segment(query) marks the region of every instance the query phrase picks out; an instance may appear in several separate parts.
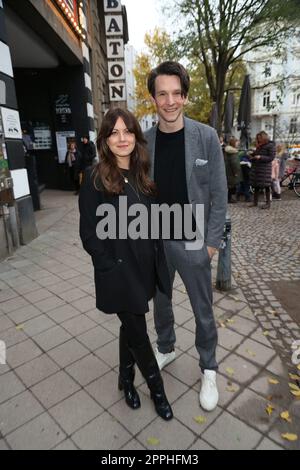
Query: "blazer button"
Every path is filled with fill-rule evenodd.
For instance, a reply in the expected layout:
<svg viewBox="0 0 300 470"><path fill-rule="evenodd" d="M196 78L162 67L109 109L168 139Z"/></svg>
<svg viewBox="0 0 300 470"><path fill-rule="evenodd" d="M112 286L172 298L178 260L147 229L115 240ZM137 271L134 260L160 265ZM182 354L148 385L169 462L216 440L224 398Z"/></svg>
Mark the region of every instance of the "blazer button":
<svg viewBox="0 0 300 470"><path fill-rule="evenodd" d="M118 262L120 264L124 261L122 259L118 259L117 263Z"/></svg>

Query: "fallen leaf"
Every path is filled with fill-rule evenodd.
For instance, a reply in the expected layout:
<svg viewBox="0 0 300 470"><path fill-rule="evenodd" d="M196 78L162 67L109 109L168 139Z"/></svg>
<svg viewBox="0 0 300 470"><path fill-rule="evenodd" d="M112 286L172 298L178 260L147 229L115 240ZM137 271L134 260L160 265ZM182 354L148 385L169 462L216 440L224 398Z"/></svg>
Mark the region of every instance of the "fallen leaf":
<svg viewBox="0 0 300 470"><path fill-rule="evenodd" d="M281 434L282 438L287 440L293 442L297 440L298 440L298 436L295 434L287 433L285 434Z"/></svg>
<svg viewBox="0 0 300 470"><path fill-rule="evenodd" d="M159 439L158 439L154 437L151 437L147 439L147 443L150 445L151 445L155 446L160 444L160 443Z"/></svg>
<svg viewBox="0 0 300 470"><path fill-rule="evenodd" d="M221 328L226 328L226 326L223 322L219 321L219 326L223 327Z"/></svg>
<svg viewBox="0 0 300 470"><path fill-rule="evenodd" d="M249 349L247 349L246 352L252 357L256 357L256 353L255 353Z"/></svg>
<svg viewBox="0 0 300 470"><path fill-rule="evenodd" d="M197 416L193 418L196 423L201 424L205 424L207 421L206 417L199 415L201 416Z"/></svg>
<svg viewBox="0 0 300 470"><path fill-rule="evenodd" d="M263 333L264 336L268 336L271 334L267 331L266 331L264 332Z"/></svg>
<svg viewBox="0 0 300 470"><path fill-rule="evenodd" d="M290 372L289 377L293 380L300 380L300 376L295 374L291 374Z"/></svg>
<svg viewBox="0 0 300 470"><path fill-rule="evenodd" d="M233 385L226 387L226 391L233 393L237 392L238 391L238 387L237 387Z"/></svg>
<svg viewBox="0 0 300 470"><path fill-rule="evenodd" d="M232 319L228 319L225 321L229 324L234 324L235 322L236 321Z"/></svg>
<svg viewBox="0 0 300 470"><path fill-rule="evenodd" d="M269 384L274 384L275 385L279 384L279 381L275 379L271 378L268 379Z"/></svg>
<svg viewBox="0 0 300 470"><path fill-rule="evenodd" d="M269 416L271 416L271 415L275 409L275 407L273 405L269 404L268 405L266 408L266 411Z"/></svg>
<svg viewBox="0 0 300 470"><path fill-rule="evenodd" d="M300 392L300 390L299 386L295 385L297 384L289 383L289 387L293 390L298 392L299 390Z"/></svg>
<svg viewBox="0 0 300 470"><path fill-rule="evenodd" d="M226 367L226 372L231 376L235 375L234 374L234 369L233 369L229 367L227 369Z"/></svg>
<svg viewBox="0 0 300 470"><path fill-rule="evenodd" d="M236 301L239 302L239 298L237 298L237 297L232 295L231 298Z"/></svg>
<svg viewBox="0 0 300 470"><path fill-rule="evenodd" d="M285 411L280 414L280 415L282 419L290 423L292 423L292 420L290 416L288 411Z"/></svg>
<svg viewBox="0 0 300 470"><path fill-rule="evenodd" d="M17 325L16 328L17 331L23 330L25 325L23 324L21 325Z"/></svg>
<svg viewBox="0 0 300 470"><path fill-rule="evenodd" d="M291 392L294 396L299 397L300 397L300 390L296 391L292 391L291 389Z"/></svg>

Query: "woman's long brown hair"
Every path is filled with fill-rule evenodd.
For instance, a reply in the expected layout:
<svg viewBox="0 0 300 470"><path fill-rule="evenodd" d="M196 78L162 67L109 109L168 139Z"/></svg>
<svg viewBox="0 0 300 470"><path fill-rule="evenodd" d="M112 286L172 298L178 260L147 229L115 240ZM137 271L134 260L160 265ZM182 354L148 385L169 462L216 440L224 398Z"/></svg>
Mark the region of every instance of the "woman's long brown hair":
<svg viewBox="0 0 300 470"><path fill-rule="evenodd" d="M270 141L270 137L269 136L265 131L260 131L256 136L256 143L257 147L260 147L264 145Z"/></svg>
<svg viewBox="0 0 300 470"><path fill-rule="evenodd" d="M97 138L97 147L99 155L99 162L94 171L94 185L99 191L99 185L96 181L101 182L105 190L110 194L121 194L124 190L124 179L121 171L117 164L117 158L110 150L107 144L107 140L111 135L118 118L123 119L128 131L134 134L136 139L136 144L130 159L130 172L134 179L136 185L139 191L147 195L153 195L155 192L155 185L148 176L150 168L150 161L146 146L146 141L143 136L141 128L135 116L129 111L119 108L115 108L108 111L103 120L102 125Z"/></svg>

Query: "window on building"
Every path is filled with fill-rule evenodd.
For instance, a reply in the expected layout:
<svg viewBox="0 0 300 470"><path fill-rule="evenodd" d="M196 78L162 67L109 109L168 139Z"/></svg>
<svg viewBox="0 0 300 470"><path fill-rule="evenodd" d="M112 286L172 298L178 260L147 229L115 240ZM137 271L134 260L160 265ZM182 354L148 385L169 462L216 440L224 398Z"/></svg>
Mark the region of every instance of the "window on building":
<svg viewBox="0 0 300 470"><path fill-rule="evenodd" d="M266 91L268 92L264 92L263 97L263 107L265 108L269 108L270 106L270 91Z"/></svg>
<svg viewBox="0 0 300 470"><path fill-rule="evenodd" d="M272 73L272 65L269 61L269 63L266 63L264 68L263 73L266 78L269 77L271 77Z"/></svg>
<svg viewBox="0 0 300 470"><path fill-rule="evenodd" d="M297 133L297 118L291 118L290 125L290 133L293 134Z"/></svg>
<svg viewBox="0 0 300 470"><path fill-rule="evenodd" d="M272 125L268 122L265 122L264 125L265 131L267 132L271 130L272 129Z"/></svg>
<svg viewBox="0 0 300 470"><path fill-rule="evenodd" d="M300 104L300 92L294 92L293 96L293 100L292 104L295 106L299 106Z"/></svg>

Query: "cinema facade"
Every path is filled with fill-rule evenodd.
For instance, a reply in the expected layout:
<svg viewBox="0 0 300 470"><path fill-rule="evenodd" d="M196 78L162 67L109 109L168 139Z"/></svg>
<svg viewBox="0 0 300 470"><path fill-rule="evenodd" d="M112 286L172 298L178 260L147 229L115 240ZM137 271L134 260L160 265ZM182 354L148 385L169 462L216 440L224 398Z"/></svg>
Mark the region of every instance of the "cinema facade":
<svg viewBox="0 0 300 470"><path fill-rule="evenodd" d="M105 111L112 105L125 105L126 91L120 94L120 59L122 55L119 49L117 59L108 59L107 46L113 40L126 44L128 37L126 11L119 1L99 0L0 0L0 258L4 257L20 244L26 244L37 235L34 213L40 206L32 194L32 169L25 158L22 137L23 130L32 138L36 163L35 170L35 179L38 183L39 191L43 188L67 190L64 167L65 158L68 140L75 140L79 146L82 135L88 135L94 141ZM116 76L117 83L113 87L111 70ZM111 19L116 9L118 23ZM109 62L119 62L112 66Z"/></svg>

